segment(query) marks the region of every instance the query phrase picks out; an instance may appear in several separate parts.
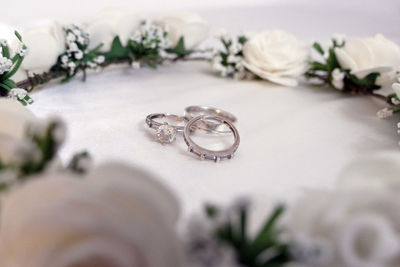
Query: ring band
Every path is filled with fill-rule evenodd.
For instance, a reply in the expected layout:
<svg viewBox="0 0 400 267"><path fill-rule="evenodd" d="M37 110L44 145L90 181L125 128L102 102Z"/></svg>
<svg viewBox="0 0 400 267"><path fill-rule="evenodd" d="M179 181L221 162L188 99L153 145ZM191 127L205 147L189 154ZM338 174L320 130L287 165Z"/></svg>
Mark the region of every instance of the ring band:
<svg viewBox="0 0 400 267"><path fill-rule="evenodd" d="M184 118L180 116L172 114L164 113L155 113L148 115L146 118L146 123L150 128L155 129L157 130L161 125L165 125L165 123L161 123L153 120L159 118L160 119L162 118L174 120L180 122L184 122ZM184 130L184 126L181 126L169 125L174 128L176 132L183 132Z"/></svg>
<svg viewBox="0 0 400 267"><path fill-rule="evenodd" d="M183 134L184 140L187 145L190 152L195 154L202 159L206 159L213 160L217 162L224 158L231 159L236 151L239 145L240 141L240 137L238 132L236 128L233 123L225 118L217 116L212 116L202 115L204 116L199 116L192 119L185 126ZM232 132L234 136L234 142L232 146L226 149L217 151L207 149L200 146L195 143L190 136L191 132L191 128L195 125L194 124L200 121L204 121L207 120L215 120L228 126Z"/></svg>
<svg viewBox="0 0 400 267"><path fill-rule="evenodd" d="M207 106L203 106L199 105L200 106L189 106L185 108L184 113L184 117L186 121L189 121L195 117L203 115L212 116L216 116L221 117L234 123L237 119L234 115L226 111L216 108ZM204 121L196 127L199 130L201 130L209 134L215 134L219 135L224 134L229 134L232 132L230 131L217 130L220 124L214 122Z"/></svg>
<svg viewBox="0 0 400 267"><path fill-rule="evenodd" d="M218 116L230 121L230 122L234 122L238 119L232 114L226 111L216 108L208 106L196 105L194 106L189 106L185 108L184 112L184 116L187 121L189 121L193 118L202 115Z"/></svg>
<svg viewBox="0 0 400 267"><path fill-rule="evenodd" d="M166 122L162 123L156 121L153 119L160 118L164 118L173 120L181 122L184 122L184 118L180 116L172 114L162 113L155 113L147 116L145 121L147 125L151 128L156 130L156 134L155 136L158 141L162 144L168 144L173 142L176 138L176 133L179 132L183 132L184 130L184 126L179 126L171 125Z"/></svg>

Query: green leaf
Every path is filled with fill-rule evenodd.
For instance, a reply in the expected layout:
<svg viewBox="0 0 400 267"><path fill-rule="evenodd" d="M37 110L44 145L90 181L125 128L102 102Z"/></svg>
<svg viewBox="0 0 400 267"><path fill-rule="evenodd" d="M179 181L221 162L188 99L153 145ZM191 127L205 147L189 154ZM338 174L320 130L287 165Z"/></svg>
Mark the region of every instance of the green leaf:
<svg viewBox="0 0 400 267"><path fill-rule="evenodd" d="M215 218L219 213L219 209L214 205L209 204L205 205L205 212L207 216L207 217L211 218Z"/></svg>
<svg viewBox="0 0 400 267"><path fill-rule="evenodd" d="M173 48L165 50L169 53L174 54L175 54L179 57L184 57L189 55L194 52L192 51L194 50L188 50L185 48L185 44L184 39L185 38L181 37L178 42L176 46Z"/></svg>
<svg viewBox="0 0 400 267"><path fill-rule="evenodd" d="M311 70L318 71L328 71L328 69L327 65L324 64L319 62L313 61L315 62L310 62L311 68Z"/></svg>
<svg viewBox="0 0 400 267"><path fill-rule="evenodd" d="M244 36L239 36L238 38L238 42L243 45L247 42L247 38Z"/></svg>
<svg viewBox="0 0 400 267"><path fill-rule="evenodd" d="M13 80L9 79L5 80L1 82L6 85L11 89L16 88L18 87Z"/></svg>
<svg viewBox="0 0 400 267"><path fill-rule="evenodd" d="M360 87L364 88L368 90L376 90L382 88L378 85L376 85L376 81L377 79L380 75L380 73L376 72L374 72L369 74L362 79L357 78L355 75L348 73L348 76L351 82Z"/></svg>
<svg viewBox="0 0 400 267"><path fill-rule="evenodd" d="M334 69L339 68L340 68L340 66L337 59L333 48L330 48L329 51L329 55L327 59L326 63L328 70L329 73L331 73Z"/></svg>
<svg viewBox="0 0 400 267"><path fill-rule="evenodd" d="M42 158L38 161L32 161L26 162L21 166L21 170L22 178L24 178L28 175L36 173L41 172L54 157L58 149L56 141L53 137L55 129L59 126L56 121L49 124L45 134L43 136L39 136L34 134L31 134L28 130L27 134L27 138L31 139L31 140L36 146L40 150Z"/></svg>
<svg viewBox="0 0 400 267"><path fill-rule="evenodd" d="M11 70L2 76L2 79L7 80L7 79L12 77L17 71L22 63L24 59L23 57L18 56L15 63L14 64Z"/></svg>
<svg viewBox="0 0 400 267"><path fill-rule="evenodd" d="M278 220L284 211L284 206L280 205L276 207L254 240L249 245L247 253L253 257L255 258L258 255L263 251L273 245L276 240L275 233L276 235L275 227Z"/></svg>
<svg viewBox="0 0 400 267"><path fill-rule="evenodd" d="M100 44L90 51L89 54L97 54L100 48L104 46L103 45L105 44L101 43Z"/></svg>
<svg viewBox="0 0 400 267"><path fill-rule="evenodd" d="M316 41L313 45L314 49L320 53L322 55L324 55L324 51L321 45L317 42Z"/></svg>
<svg viewBox="0 0 400 267"><path fill-rule="evenodd" d="M0 83L0 87L6 90L7 92L11 90L11 88L7 85L3 83Z"/></svg>
<svg viewBox="0 0 400 267"><path fill-rule="evenodd" d="M247 240L247 221L248 219L247 208L244 208L239 211L240 228L239 233L240 233L239 246L242 248L246 246Z"/></svg>
<svg viewBox="0 0 400 267"><path fill-rule="evenodd" d="M9 47L7 45L3 45L1 46L2 50L2 55L5 57L10 59L10 54Z"/></svg>
<svg viewBox="0 0 400 267"><path fill-rule="evenodd" d="M22 38L20 34L19 35L18 31L14 31L15 36L19 39L18 40L22 42Z"/></svg>
<svg viewBox="0 0 400 267"><path fill-rule="evenodd" d="M129 58L129 53L130 51L128 47L127 46L123 46L118 35L113 40L110 51L107 52L102 55L104 55L106 60L113 60L120 59Z"/></svg>

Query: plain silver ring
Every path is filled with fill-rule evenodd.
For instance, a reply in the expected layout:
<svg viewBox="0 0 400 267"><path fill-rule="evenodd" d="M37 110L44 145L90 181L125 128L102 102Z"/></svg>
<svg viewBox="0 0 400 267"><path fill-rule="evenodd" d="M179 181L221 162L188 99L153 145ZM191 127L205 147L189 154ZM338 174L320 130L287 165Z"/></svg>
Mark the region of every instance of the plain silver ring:
<svg viewBox="0 0 400 267"><path fill-rule="evenodd" d="M192 106L189 106L184 109L184 118L188 121L195 117L202 115L218 116L230 121L231 122L236 122L237 118L232 114L228 112L221 109L203 105L196 105Z"/></svg>
<svg viewBox="0 0 400 267"><path fill-rule="evenodd" d="M195 117L203 115L214 116L221 117L234 123L237 119L234 115L226 111L216 108L208 106L200 105L196 105L194 106L189 106L184 109L184 117L186 121L189 121ZM231 134L231 131L226 131L218 130L219 125L221 124L217 123L208 121L203 121L201 124L196 126L197 129L204 131L209 134L213 134L220 135Z"/></svg>
<svg viewBox="0 0 400 267"><path fill-rule="evenodd" d="M198 156L202 159L206 159L213 160L217 162L224 158L231 159L238 148L240 141L240 137L238 131L231 121L230 121L225 118L218 116L212 116L202 115L204 116L199 116L192 119L185 126L183 134L184 140L188 147L189 152L193 153ZM227 125L230 129L234 136L234 142L232 146L226 149L217 151L204 148L195 143L190 136L192 131L191 129L194 125L196 123L200 121L205 121L207 120L214 120Z"/></svg>

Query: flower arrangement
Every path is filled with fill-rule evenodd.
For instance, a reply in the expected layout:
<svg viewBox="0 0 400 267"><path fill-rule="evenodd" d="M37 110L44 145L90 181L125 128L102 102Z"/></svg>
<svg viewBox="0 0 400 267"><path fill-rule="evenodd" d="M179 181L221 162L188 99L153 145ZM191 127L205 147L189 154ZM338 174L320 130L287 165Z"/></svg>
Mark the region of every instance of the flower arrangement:
<svg viewBox="0 0 400 267"><path fill-rule="evenodd" d="M137 19L125 11L105 11L91 22L81 26L71 25L63 27L57 23L16 33L17 44L10 47L6 41L0 41L0 95L11 99L0 99L0 118L8 124L0 129L0 266L64 267L71 266L175 266L247 266L251 267L286 266L398 266L400 253L398 181L393 178L399 171L397 164L381 156L352 164L332 190L312 191L292 205L276 205L257 232L249 230L252 207L248 200L241 199L230 206L206 205L201 215L194 215L184 226L183 234L176 232L179 209L177 199L169 190L150 175L120 163L106 163L93 168L88 152L77 153L65 166L58 161L57 153L65 137L65 126L59 118L38 119L18 102L25 105L34 103L27 92L56 79L66 82L79 75L85 79L89 71L99 71L113 64L125 64L133 68L149 67L156 68L166 62L198 60L210 62L213 69L223 77L265 80L284 86L297 86L303 76L310 82L331 88L348 95L358 94L371 96L383 100L389 106L377 113L382 119L400 111L400 80L396 80L400 70L400 46L380 35L363 39L334 38L329 46L313 43L314 56L307 46L288 33L276 30L266 31L252 35L243 34L232 36L225 32L219 33L220 48L201 50L196 47L207 35L208 25L200 16L190 13L179 13L158 18L152 21ZM385 96L379 89L392 86L393 92ZM379 181L374 175L374 170L382 167Z"/></svg>

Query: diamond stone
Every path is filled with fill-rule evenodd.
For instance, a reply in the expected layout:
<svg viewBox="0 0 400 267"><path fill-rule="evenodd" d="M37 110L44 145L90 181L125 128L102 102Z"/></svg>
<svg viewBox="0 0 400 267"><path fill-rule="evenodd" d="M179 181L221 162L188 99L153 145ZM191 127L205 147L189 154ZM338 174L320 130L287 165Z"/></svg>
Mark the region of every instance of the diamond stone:
<svg viewBox="0 0 400 267"><path fill-rule="evenodd" d="M160 125L157 130L156 133L156 137L159 142L163 144L169 144L176 140L176 130L171 126L167 124L169 123L165 123L161 125Z"/></svg>

